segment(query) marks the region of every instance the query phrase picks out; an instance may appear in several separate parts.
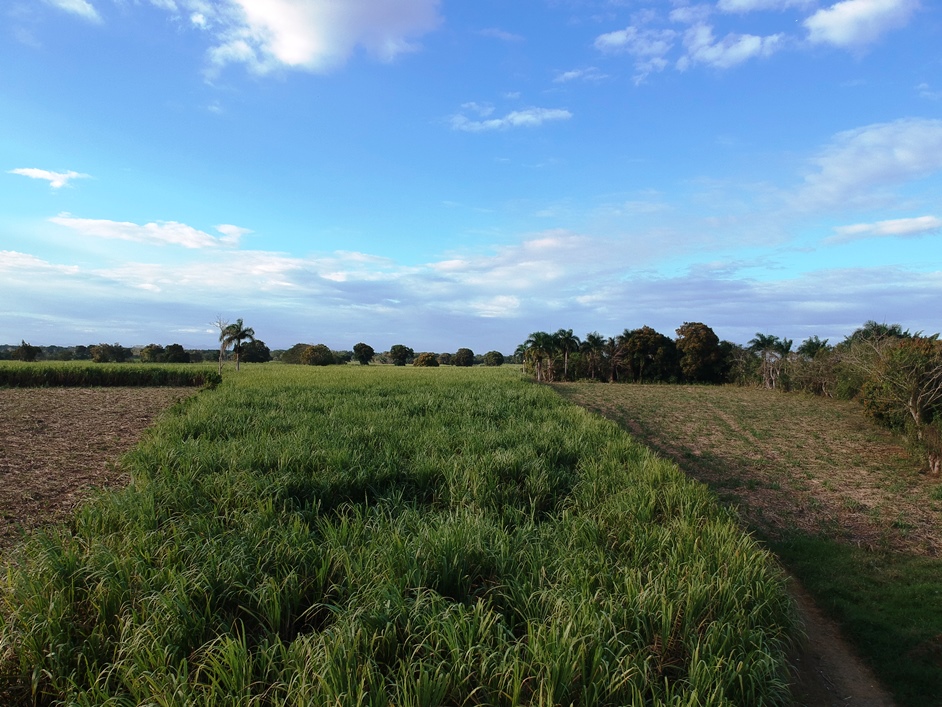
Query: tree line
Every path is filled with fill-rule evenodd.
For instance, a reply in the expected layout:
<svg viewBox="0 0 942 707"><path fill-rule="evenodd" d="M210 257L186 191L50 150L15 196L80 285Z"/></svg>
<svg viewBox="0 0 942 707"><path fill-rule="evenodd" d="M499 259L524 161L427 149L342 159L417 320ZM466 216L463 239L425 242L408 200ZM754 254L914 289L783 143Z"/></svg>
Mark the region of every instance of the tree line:
<svg viewBox="0 0 942 707"><path fill-rule="evenodd" d="M594 331L581 339L570 329L533 333L515 350L526 371L542 382L586 380L637 383L675 383L752 385L785 392L798 391L815 395L858 400L869 415L883 425L902 434L925 459L931 475L942 473L942 345L937 334L905 331L900 324L883 324L870 320L835 345L812 335L796 347L793 340L759 332L744 346L720 340L710 327L700 322L685 323L677 329L673 339L645 326L608 338Z"/></svg>

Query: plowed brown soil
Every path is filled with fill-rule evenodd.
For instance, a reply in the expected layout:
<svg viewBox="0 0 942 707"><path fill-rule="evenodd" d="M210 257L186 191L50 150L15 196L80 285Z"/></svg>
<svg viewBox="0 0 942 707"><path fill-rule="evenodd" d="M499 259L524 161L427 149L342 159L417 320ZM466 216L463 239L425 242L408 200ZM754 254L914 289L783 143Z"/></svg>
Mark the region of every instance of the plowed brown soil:
<svg viewBox="0 0 942 707"><path fill-rule="evenodd" d="M128 479L117 464L121 455L135 445L145 428L164 410L194 392L189 388L0 388L0 555L24 534L44 524L64 520L93 489L125 484Z"/></svg>

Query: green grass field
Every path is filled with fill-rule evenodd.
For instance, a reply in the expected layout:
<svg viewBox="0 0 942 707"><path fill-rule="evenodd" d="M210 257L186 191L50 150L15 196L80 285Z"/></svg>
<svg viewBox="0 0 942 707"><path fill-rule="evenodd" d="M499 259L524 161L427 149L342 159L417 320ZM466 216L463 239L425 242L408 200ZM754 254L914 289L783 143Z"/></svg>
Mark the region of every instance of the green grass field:
<svg viewBox="0 0 942 707"><path fill-rule="evenodd" d="M218 389L202 391L165 418L124 461L134 480L127 489L99 496L76 516L73 525L32 539L15 555L1 589L0 648L5 694L26 704L153 705L772 705L788 703L786 656L793 620L782 577L767 553L746 537L708 491L632 440L615 425L564 401L550 389L524 381L514 369L398 369L390 367L294 367L266 365L228 373Z"/></svg>

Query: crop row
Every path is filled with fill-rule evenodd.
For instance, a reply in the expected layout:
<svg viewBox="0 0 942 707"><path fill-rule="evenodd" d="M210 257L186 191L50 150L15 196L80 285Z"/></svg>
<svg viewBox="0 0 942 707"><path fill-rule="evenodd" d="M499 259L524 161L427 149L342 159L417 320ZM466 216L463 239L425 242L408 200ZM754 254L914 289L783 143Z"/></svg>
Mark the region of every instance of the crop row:
<svg viewBox="0 0 942 707"><path fill-rule="evenodd" d="M67 362L63 363L34 363L0 362L0 387L172 387L176 386L215 387L221 380L221 376L211 368L171 365L122 365Z"/></svg>
<svg viewBox="0 0 942 707"><path fill-rule="evenodd" d="M134 481L126 490L101 496L77 515L73 527L30 540L19 553L4 585L0 652L25 697L72 704L511 705L773 705L788 702L786 651L793 622L781 575L766 553L744 535L708 492L609 424L506 369L248 368L213 391L204 391L162 422L125 461Z"/></svg>

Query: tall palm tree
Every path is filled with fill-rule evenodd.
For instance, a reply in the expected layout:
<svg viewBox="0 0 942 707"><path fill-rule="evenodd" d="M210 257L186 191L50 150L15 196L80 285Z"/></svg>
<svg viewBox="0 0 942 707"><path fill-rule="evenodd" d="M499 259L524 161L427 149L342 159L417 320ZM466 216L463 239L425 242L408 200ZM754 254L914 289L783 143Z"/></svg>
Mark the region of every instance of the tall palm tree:
<svg viewBox="0 0 942 707"><path fill-rule="evenodd" d="M227 348L232 344L235 357L237 372L239 369L240 365L240 357L242 342L247 340L251 341L255 341L255 333L253 328L244 326L242 318L238 318L235 323L225 325L224 327L220 327L220 354L219 369L221 374L224 355Z"/></svg>
<svg viewBox="0 0 942 707"><path fill-rule="evenodd" d="M775 385L776 373L775 364L780 355L779 350L782 345L782 343L777 336L764 334L757 332L755 337L748 342L748 349L759 354L761 358L761 373L765 387L774 389ZM791 349L791 343L789 340L787 348Z"/></svg>
<svg viewBox="0 0 942 707"><path fill-rule="evenodd" d="M578 351L581 342L577 336L575 336L572 329L559 329L553 336L554 343L557 350L563 353L564 361L564 373L563 380L568 380L568 364L570 352Z"/></svg>
<svg viewBox="0 0 942 707"><path fill-rule="evenodd" d="M554 348L553 336L546 332L539 331L532 333L524 343L527 350L528 359L535 367L537 381L539 382L552 380L552 356ZM548 365L544 373L544 362L548 361Z"/></svg>
<svg viewBox="0 0 942 707"><path fill-rule="evenodd" d="M588 363L588 368L589 378L594 379L598 373L604 352L605 344L605 340L601 334L597 332L590 332L585 338L580 346L580 350L585 356Z"/></svg>

